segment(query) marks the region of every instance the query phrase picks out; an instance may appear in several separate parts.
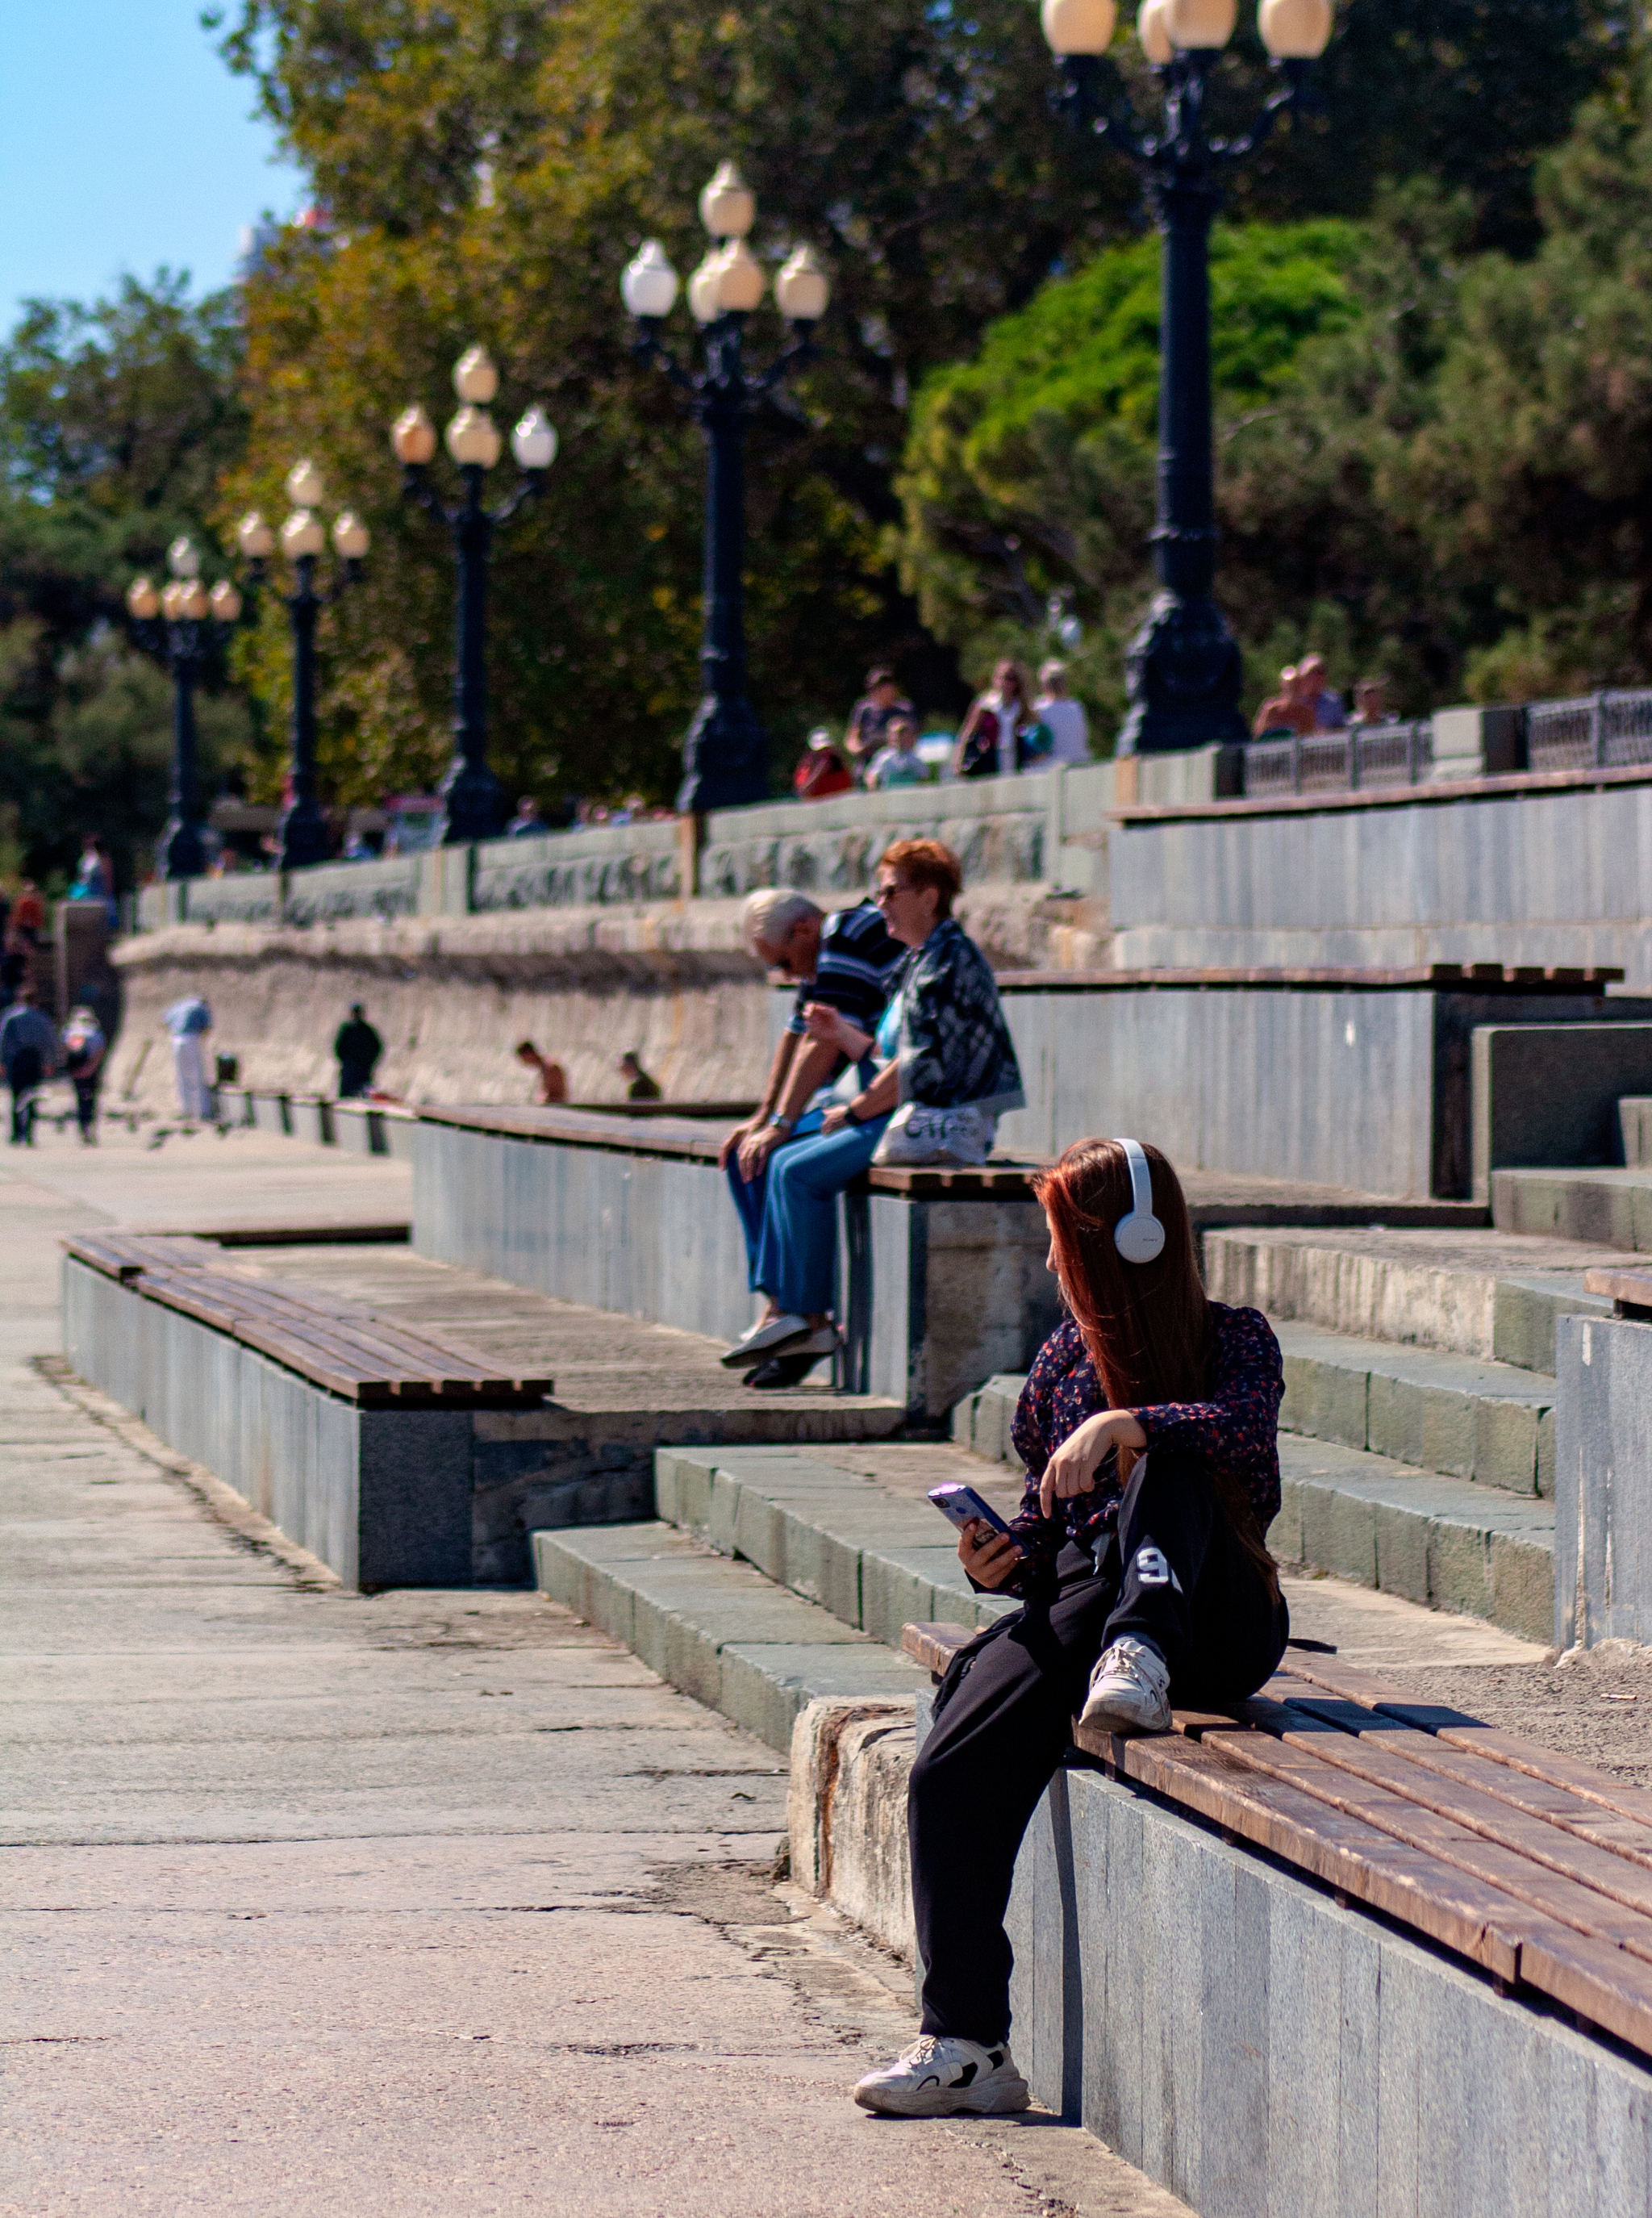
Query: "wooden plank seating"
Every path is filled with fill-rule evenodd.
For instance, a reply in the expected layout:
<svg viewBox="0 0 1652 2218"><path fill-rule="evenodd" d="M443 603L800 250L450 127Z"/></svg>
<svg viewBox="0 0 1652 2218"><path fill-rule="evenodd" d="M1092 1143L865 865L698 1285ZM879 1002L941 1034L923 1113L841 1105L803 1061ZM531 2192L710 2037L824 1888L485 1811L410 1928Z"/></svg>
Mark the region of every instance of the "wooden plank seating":
<svg viewBox="0 0 1652 2218"><path fill-rule="evenodd" d="M1262 1694L1229 1714L1177 1710L1169 1734L1121 1737L1073 1724L1073 1744L1114 1776L1147 1788L1360 1905L1422 1934L1489 1973L1503 1990L1540 1996L1652 2057L1652 1793L1439 1706L1322 1655L1292 1650ZM903 1627L903 1650L937 1676L974 1633L961 1626L928 1622Z"/></svg>
<svg viewBox="0 0 1652 2218"><path fill-rule="evenodd" d="M143 1296L238 1341L329 1391L363 1408L477 1409L537 1406L554 1388L551 1378L506 1375L356 1303L306 1286L289 1285L228 1261L215 1244L195 1236L99 1232L75 1234L63 1242L67 1255Z"/></svg>

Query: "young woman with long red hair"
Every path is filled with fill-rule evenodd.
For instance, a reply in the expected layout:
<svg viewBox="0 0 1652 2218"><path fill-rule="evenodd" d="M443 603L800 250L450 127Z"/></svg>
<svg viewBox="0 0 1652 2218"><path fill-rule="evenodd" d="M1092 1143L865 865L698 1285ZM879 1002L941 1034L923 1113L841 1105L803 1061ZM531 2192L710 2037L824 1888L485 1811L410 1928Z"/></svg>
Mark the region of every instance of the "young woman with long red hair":
<svg viewBox="0 0 1652 2218"><path fill-rule="evenodd" d="M1276 1670L1289 1634L1286 1608L1264 1537L1281 1501L1276 1435L1284 1372L1277 1339L1262 1314L1207 1299L1185 1202L1172 1165L1157 1149L1128 1139L1086 1139L1034 1181L1050 1229L1049 1260L1069 1314L1039 1352L1018 1403L1012 1435L1027 1471L1026 1496L1006 1538L978 1521L964 1530L958 1555L976 1589L1014 1594L1024 1605L969 1643L945 1675L910 1783L909 1824L916 1930L924 1969L922 2035L902 2058L858 2083L856 2101L882 2113L926 2116L1024 2110L1030 2097L1009 2052L1011 1948L1002 1924L1024 1828L1067 1749L1073 1713L1119 1732L1167 1729L1171 1705L1227 1707L1253 1694Z"/></svg>

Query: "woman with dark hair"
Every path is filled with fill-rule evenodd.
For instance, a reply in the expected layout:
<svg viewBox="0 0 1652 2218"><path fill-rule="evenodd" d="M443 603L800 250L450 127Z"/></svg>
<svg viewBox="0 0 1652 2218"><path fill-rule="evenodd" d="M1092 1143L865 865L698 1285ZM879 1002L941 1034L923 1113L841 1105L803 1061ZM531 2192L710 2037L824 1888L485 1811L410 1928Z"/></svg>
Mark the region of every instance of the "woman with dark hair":
<svg viewBox="0 0 1652 2218"><path fill-rule="evenodd" d="M1051 1232L1049 1261L1070 1315L1042 1348L1019 1400L1012 1435L1028 1472L1025 1501L1006 1538L978 1521L965 1529L957 1552L974 1587L1018 1595L1024 1607L981 1634L955 1658L936 1697L933 1724L911 1774L909 1825L917 1942L924 1967L922 2035L901 2059L859 2082L855 2098L866 2109L909 2116L1024 2109L1029 2094L1008 2051L1011 1948L1002 1925L1021 1837L1067 1744L1073 1714L1115 1732L1167 1730L1177 1703L1227 1708L1253 1694L1276 1670L1288 1636L1288 1614L1264 1535L1281 1501L1276 1436L1284 1372L1278 1342L1261 1313L1209 1301L1203 1290L1186 1204L1172 1166L1157 1149L1129 1139L1080 1141L1034 1182Z"/></svg>

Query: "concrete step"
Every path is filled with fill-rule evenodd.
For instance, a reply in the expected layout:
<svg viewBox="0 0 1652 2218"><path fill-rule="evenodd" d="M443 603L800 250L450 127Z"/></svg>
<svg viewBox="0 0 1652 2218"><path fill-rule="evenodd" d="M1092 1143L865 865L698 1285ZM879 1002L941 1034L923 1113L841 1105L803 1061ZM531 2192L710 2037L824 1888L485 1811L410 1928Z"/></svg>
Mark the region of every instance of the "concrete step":
<svg viewBox="0 0 1652 2218"><path fill-rule="evenodd" d="M1281 1564L1329 1572L1408 1599L1478 1616L1546 1645L1552 1639L1555 1512L1550 1500L1433 1470L1364 1447L1282 1430L1279 1440L1283 1506L1267 1539ZM1288 1392L1310 1410L1316 1397L1327 1425L1342 1420L1357 1431L1362 1376L1368 1436L1373 1405L1380 1424L1412 1442L1475 1453L1479 1440L1501 1456L1517 1456L1525 1436L1534 1453L1546 1409L1503 1394L1474 1391L1462 1373L1478 1374L1479 1385L1507 1386L1507 1366L1463 1366L1456 1379L1427 1379L1420 1362L1409 1379L1357 1365L1365 1351L1376 1364L1403 1357L1407 1369L1428 1353L1306 1335L1338 1360L1334 1372L1315 1354L1286 1352ZM954 1412L954 1440L980 1453L1013 1462L1007 1429L1022 1381L1008 1375L991 1380Z"/></svg>
<svg viewBox="0 0 1652 2218"><path fill-rule="evenodd" d="M1424 1471L1381 1455L1284 1433L1279 1437L1283 1506L1267 1539L1280 1564L1327 1572L1414 1602L1478 1617L1546 1645L1554 1639L1555 1513L1552 1502Z"/></svg>
<svg viewBox="0 0 1652 2218"><path fill-rule="evenodd" d="M1551 1499L1555 1490L1555 1381L1551 1376L1519 1366L1341 1335L1297 1322L1274 1320L1284 1360L1285 1393L1280 1420L1284 1430L1354 1448L1369 1450L1424 1471Z"/></svg>
<svg viewBox="0 0 1652 2218"><path fill-rule="evenodd" d="M1611 1303L1584 1291L1583 1273L1610 1260L1599 1247L1547 1234L1470 1230L1448 1233L1374 1226L1360 1230L1208 1230L1202 1237L1206 1283L1212 1298L1358 1339L1410 1345L1552 1374L1555 1369L1555 1319L1564 1313L1610 1316ZM1627 1263L1636 1250L1609 1251Z"/></svg>
<svg viewBox="0 0 1652 2218"><path fill-rule="evenodd" d="M1505 1232L1544 1236L1643 1253L1652 1249L1652 1169L1637 1163L1627 1168L1500 1169L1491 1174L1494 1226Z"/></svg>
<svg viewBox="0 0 1652 2218"><path fill-rule="evenodd" d="M841 1621L827 1610L779 1588L757 1570L729 1560L669 1523L652 1522L535 1533L532 1537L535 1583L541 1590L624 1644L670 1682L786 1754L796 1716L809 1701L823 1697L889 1701L911 1698L929 1686L928 1676L901 1655Z"/></svg>
<svg viewBox="0 0 1652 2218"><path fill-rule="evenodd" d="M896 1647L903 1624L913 1620L942 1620L981 1626L1018 1605L972 1591L956 1558L956 1536L921 1490L900 1492L807 1453L779 1448L661 1448L655 1457L656 1503L659 1515L723 1553L744 1558L778 1585L832 1613L840 1623ZM1020 1489L1014 1478L984 1471L975 1482L1000 1514L1011 1515L1018 1505Z"/></svg>
<svg viewBox="0 0 1652 2218"><path fill-rule="evenodd" d="M1384 1455L1426 1471L1504 1488L1525 1496L1554 1495L1554 1379L1521 1367L1329 1332L1315 1326L1274 1319L1284 1360L1286 1390L1281 1414L1282 1429ZM1024 1380L1005 1373L990 1379L955 1409L951 1430L954 1441L995 1461L1016 1462L1008 1429Z"/></svg>

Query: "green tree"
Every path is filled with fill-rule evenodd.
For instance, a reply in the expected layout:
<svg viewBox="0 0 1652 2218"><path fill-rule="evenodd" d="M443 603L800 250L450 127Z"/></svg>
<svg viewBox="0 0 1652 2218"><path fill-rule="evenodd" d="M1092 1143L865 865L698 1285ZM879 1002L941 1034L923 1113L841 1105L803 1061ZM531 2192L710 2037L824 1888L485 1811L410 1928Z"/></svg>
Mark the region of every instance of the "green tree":
<svg viewBox="0 0 1652 2218"><path fill-rule="evenodd" d="M498 0L244 0L226 24L226 48L312 177L331 229L285 239L249 298L251 451L231 497L272 505L292 455L311 449L377 533L368 587L327 620L325 722L329 774L341 796L435 777L448 754L450 585L429 524L397 510L381 424L410 393L437 403L452 357L480 337L504 367L508 404L542 397L564 437L548 500L501 544L494 577L492 674L501 774L543 794L671 790L694 692L702 456L672 394L627 361L615 281L639 239L657 234L684 270L700 256L693 201L716 158L734 153L760 196L757 249L771 265L800 238L824 249L837 290L820 361L752 427L752 691L786 759L811 722L848 704L866 659L891 654L926 704L956 705L959 678L888 561L911 395L933 371L972 355L987 325L1028 306L1054 270L1084 265L1139 221L1135 177L1107 148L1071 143L1048 114L1052 65L1028 0L869 0L851 11L788 1L574 0L555 11ZM1351 0L1324 67L1326 115L1281 136L1239 181L1236 214L1364 215L1385 175L1430 169L1462 183L1477 235L1523 244L1530 229L1529 164L1612 59L1596 0ZM1109 581L1140 560L1140 475L1099 420L1080 455L1052 449L1048 471L1074 470L1061 517ZM1235 116L1271 89L1249 30L1221 74ZM245 666L272 710L280 708L282 660L274 612ZM1152 96L1133 41L1120 40L1121 67L1143 102ZM1036 446L1049 428L1043 413L1018 437Z"/></svg>
<svg viewBox="0 0 1652 2218"><path fill-rule="evenodd" d="M160 569L170 539L186 530L209 548L218 478L238 454L245 426L235 386L241 344L232 294L192 301L185 279L163 270L149 287L127 277L112 298L93 304L31 302L0 354L0 803L12 811L24 867L44 882L67 876L84 831L99 830L110 840L121 883L129 883L164 818L170 714L164 680L123 642L122 595L135 571ZM209 697L203 718L208 768L245 747L249 720L239 703Z"/></svg>
<svg viewBox="0 0 1652 2218"><path fill-rule="evenodd" d="M905 580L933 630L957 644L974 678L1002 653L1035 659L1047 648L1044 608L1051 594L1073 596L1088 637L1073 673L1079 689L1106 721L1121 709L1123 641L1139 619L1149 585L1145 558L1152 517L1158 385L1160 242L1156 234L1105 251L1080 273L1050 282L1025 310L992 326L974 361L936 372L919 392L900 480L904 524L893 538ZM1350 276L1362 244L1357 229L1341 222L1216 227L1211 240L1213 379L1221 441L1226 447L1276 403L1305 344L1362 320Z"/></svg>

